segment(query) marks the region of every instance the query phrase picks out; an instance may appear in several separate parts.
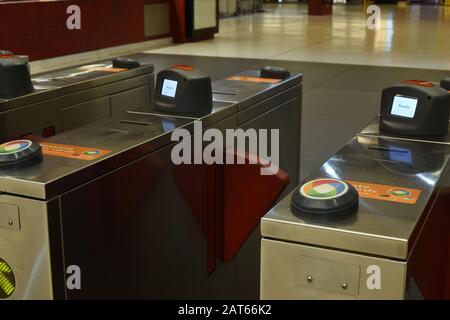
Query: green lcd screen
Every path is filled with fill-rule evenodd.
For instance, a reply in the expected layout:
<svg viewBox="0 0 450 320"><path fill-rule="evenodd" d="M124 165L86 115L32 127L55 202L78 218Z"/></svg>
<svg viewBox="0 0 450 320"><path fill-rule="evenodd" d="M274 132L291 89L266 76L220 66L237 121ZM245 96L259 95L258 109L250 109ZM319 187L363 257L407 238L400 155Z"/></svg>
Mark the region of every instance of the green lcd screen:
<svg viewBox="0 0 450 320"><path fill-rule="evenodd" d="M15 277L11 267L4 260L0 258L0 299L6 299L10 297L13 293L15 289Z"/></svg>

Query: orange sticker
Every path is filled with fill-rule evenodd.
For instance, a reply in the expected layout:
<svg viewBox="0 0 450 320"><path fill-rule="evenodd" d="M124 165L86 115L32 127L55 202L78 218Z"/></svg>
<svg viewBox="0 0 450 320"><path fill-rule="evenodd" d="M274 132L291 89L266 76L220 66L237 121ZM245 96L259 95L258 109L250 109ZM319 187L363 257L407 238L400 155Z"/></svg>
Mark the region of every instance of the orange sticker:
<svg viewBox="0 0 450 320"><path fill-rule="evenodd" d="M107 150L95 148L91 148L76 146L43 142L40 144L44 155L61 157L88 161L92 161L97 159L111 152L110 150Z"/></svg>
<svg viewBox="0 0 450 320"><path fill-rule="evenodd" d="M176 65L172 67L178 69L185 71L193 71L196 69L192 66L188 65Z"/></svg>
<svg viewBox="0 0 450 320"><path fill-rule="evenodd" d="M104 72L117 73L126 71L129 69L123 68L116 68L100 67L99 67L91 69L94 71Z"/></svg>
<svg viewBox="0 0 450 320"><path fill-rule="evenodd" d="M226 80L235 81L253 82L260 83L272 83L272 84L281 82L282 81L281 79L263 78L256 77L242 76L231 76L233 77L226 78Z"/></svg>
<svg viewBox="0 0 450 320"><path fill-rule="evenodd" d="M356 188L358 192L360 197L365 198L386 201L402 203L407 204L415 204L417 201L421 193L421 190L408 188L385 185L362 182L352 181L346 181Z"/></svg>

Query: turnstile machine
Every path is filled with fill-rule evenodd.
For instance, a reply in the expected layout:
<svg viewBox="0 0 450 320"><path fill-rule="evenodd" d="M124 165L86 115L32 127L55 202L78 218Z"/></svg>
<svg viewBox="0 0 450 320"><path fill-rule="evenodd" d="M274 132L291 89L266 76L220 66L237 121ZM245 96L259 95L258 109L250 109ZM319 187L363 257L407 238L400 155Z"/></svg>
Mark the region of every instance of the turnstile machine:
<svg viewBox="0 0 450 320"><path fill-rule="evenodd" d="M153 98L154 76L154 66L150 64L136 65L124 63L117 68L117 58L114 64L104 61L94 64L65 69L36 75L31 80L33 87L31 91L19 95L9 96L0 96L0 143L30 135L48 137L105 118L122 113L133 108L149 107ZM8 77L0 77L2 81L6 82L10 81ZM13 75L8 73L9 78Z"/></svg>
<svg viewBox="0 0 450 320"><path fill-rule="evenodd" d="M446 134L435 136L417 136L380 131L380 121L389 129L417 134L437 131L439 121L447 124L449 101L444 91L429 83L410 83L384 90L381 115L311 175L308 182L293 191L281 201L262 219L261 299L449 299L450 285L449 235L450 225L450 136L446 127ZM354 188L359 193L359 206L349 194ZM426 94L418 98L411 94L402 93L412 89ZM434 105L429 105L434 92L441 100ZM442 113L441 117L430 116L431 110ZM345 194L349 195L345 203L340 200Z"/></svg>
<svg viewBox="0 0 450 320"><path fill-rule="evenodd" d="M296 74L284 79L270 81L261 77L259 71L249 71L212 83L213 103L211 114L194 117L165 114L153 105L82 126L41 141L43 158L27 165L0 168L0 299L123 299L132 298L151 299L174 298L259 298L259 231L255 230L234 258L225 264L215 254L215 239L221 233L211 221L217 189L210 182L210 171L201 165L174 165L171 159L172 148L171 131L182 126L193 132L194 121L201 120L204 128L216 128L220 130L231 128L280 129L280 167L291 176L291 184L288 189L298 184L302 75ZM29 148L27 140L3 146L5 153ZM175 96L176 87L170 81L158 93L168 98ZM125 102L120 104L120 108L131 107Z"/></svg>

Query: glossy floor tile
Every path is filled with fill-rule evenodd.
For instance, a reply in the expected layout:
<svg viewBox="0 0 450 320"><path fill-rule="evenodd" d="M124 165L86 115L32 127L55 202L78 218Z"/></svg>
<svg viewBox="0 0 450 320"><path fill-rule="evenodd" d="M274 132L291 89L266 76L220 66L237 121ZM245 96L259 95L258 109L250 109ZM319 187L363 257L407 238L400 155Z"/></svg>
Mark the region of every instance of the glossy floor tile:
<svg viewBox="0 0 450 320"><path fill-rule="evenodd" d="M265 13L222 19L220 23L220 33L212 40L171 46L150 51L156 53L268 59L382 66L411 67L433 69L450 70L450 6L408 5L404 1L396 5L381 5L381 28L377 30L369 30L366 25L368 15L362 5L335 5L331 16L308 16L306 4L265 4Z"/></svg>

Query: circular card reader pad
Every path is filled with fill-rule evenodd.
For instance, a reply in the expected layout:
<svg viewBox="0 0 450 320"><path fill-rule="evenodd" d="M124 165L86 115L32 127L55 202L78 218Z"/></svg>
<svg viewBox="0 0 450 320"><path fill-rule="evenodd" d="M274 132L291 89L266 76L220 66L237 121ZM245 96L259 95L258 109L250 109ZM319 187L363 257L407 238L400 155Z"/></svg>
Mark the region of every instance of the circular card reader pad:
<svg viewBox="0 0 450 320"><path fill-rule="evenodd" d="M293 193L292 204L295 210L301 213L317 216L326 216L330 217L340 215L354 214L358 209L359 197L357 191L353 186L341 180L333 179L317 179L305 183Z"/></svg>
<svg viewBox="0 0 450 320"><path fill-rule="evenodd" d="M5 167L20 167L37 163L42 161L42 153L41 146L37 143L33 142L29 140L15 140L0 145L0 168Z"/></svg>

